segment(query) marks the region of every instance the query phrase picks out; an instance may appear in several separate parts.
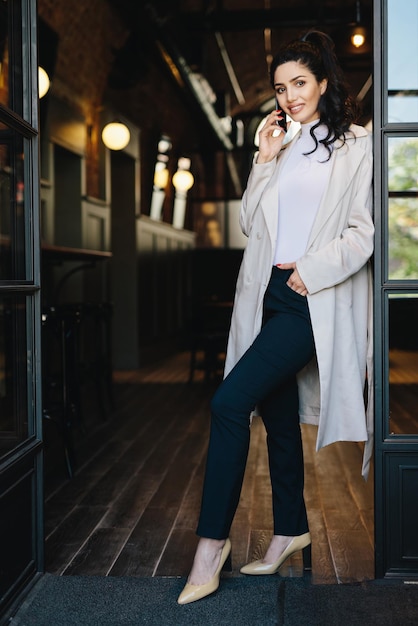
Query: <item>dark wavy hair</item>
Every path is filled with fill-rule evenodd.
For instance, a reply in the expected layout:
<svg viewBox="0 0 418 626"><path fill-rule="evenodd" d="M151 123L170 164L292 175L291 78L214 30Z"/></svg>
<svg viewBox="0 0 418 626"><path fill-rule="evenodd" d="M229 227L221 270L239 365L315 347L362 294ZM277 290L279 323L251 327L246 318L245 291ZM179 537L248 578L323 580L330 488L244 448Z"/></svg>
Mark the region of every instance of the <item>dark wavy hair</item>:
<svg viewBox="0 0 418 626"><path fill-rule="evenodd" d="M274 89L274 75L277 67L287 62L299 62L308 68L316 78L318 83L327 78L328 83L325 93L321 95L318 107L320 118L319 122L310 131L315 143L314 153L318 146L318 141L313 131L321 124L325 124L329 130L327 136L319 142L328 149L330 156L332 145L339 137L345 143L344 133L348 131L351 124L357 120L359 115L359 108L357 103L349 94L344 75L336 56L333 41L328 35L319 31L310 31L300 39L292 41L280 49L273 59L270 68L270 82Z"/></svg>

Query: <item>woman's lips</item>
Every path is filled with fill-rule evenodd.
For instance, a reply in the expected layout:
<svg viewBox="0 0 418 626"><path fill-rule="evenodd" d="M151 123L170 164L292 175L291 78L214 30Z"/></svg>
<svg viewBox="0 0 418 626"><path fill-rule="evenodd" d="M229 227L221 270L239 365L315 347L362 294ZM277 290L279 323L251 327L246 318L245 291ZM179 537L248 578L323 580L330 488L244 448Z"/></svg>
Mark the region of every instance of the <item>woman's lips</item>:
<svg viewBox="0 0 418 626"><path fill-rule="evenodd" d="M302 104L298 105L295 105L291 107L289 107L289 113L292 114L296 114L302 110L303 106Z"/></svg>

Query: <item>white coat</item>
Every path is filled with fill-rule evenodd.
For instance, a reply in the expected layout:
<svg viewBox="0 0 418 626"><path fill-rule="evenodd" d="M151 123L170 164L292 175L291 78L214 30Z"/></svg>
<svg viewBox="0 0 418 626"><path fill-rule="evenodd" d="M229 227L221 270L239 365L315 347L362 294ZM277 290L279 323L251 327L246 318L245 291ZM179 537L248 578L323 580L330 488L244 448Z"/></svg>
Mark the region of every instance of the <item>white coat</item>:
<svg viewBox="0 0 418 626"><path fill-rule="evenodd" d="M330 178L311 231L305 254L295 263L308 292L307 297L315 343L316 357L298 375L300 422L318 425L316 450L335 441L366 441L362 474L367 477L371 455L372 435L372 295L370 271L368 261L373 252L374 230L371 214L372 198L372 143L370 134L362 127L354 125L346 135L346 143L337 142L333 151ZM243 197L240 215L241 228L248 239L238 277L225 366L225 377L252 342L261 329L263 299L269 280L274 259L278 222L278 191L281 169L298 134L273 161L263 164L254 162ZM367 413L365 408L364 391L366 376L369 390Z"/></svg>

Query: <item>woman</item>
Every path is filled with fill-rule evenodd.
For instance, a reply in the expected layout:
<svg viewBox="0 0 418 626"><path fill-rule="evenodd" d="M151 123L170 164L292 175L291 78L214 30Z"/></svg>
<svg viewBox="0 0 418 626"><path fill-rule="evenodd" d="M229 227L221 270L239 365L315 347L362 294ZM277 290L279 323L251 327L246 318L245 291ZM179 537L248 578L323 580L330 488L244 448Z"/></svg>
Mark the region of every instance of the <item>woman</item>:
<svg viewBox="0 0 418 626"><path fill-rule="evenodd" d="M273 501L274 534L264 558L244 566L240 571L248 575L274 574L288 557L311 544L303 495L303 455L299 422L318 424L317 449L338 440L370 441L364 404L364 387L370 354L370 286L368 261L372 253L374 230L371 215L372 149L370 136L364 128L354 125L355 107L348 96L330 38L323 33L313 32L283 48L272 62L270 74L279 107L267 117L242 202L240 224L248 240L238 278L228 346L224 380L212 400L211 431L198 532L200 537L189 579L177 602L185 604L202 598L218 589L221 570L230 552L229 531L239 500L248 450L250 414L257 406L266 428ZM286 115L301 125L301 132L285 146L278 124ZM367 474L368 449L363 470Z"/></svg>

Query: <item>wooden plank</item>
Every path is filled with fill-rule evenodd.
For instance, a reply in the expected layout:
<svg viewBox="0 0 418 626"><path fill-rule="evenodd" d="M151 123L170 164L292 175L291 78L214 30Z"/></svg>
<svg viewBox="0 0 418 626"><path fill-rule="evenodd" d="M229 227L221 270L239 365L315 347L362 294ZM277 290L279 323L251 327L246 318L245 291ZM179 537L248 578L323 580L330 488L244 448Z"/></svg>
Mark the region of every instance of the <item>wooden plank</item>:
<svg viewBox="0 0 418 626"><path fill-rule="evenodd" d="M337 578L331 553L329 539L322 511L317 508L308 510L308 517L312 542L312 582L316 584L333 584L337 582Z"/></svg>
<svg viewBox="0 0 418 626"><path fill-rule="evenodd" d="M176 520L178 510L182 502L185 490L189 483L190 475L193 467L197 467L201 458L201 451L196 449L196 435L190 434L185 439L182 446L171 457L166 474L144 513L130 536L127 544L124 548L111 571L111 575L117 575L121 568L126 570L126 575L152 575L159 561L159 556L163 551L169 534ZM158 550L151 550L158 545Z"/></svg>
<svg viewBox="0 0 418 626"><path fill-rule="evenodd" d="M126 541L129 533L128 529L112 528L96 528L62 573L65 575L81 575L106 576L111 568L115 559L115 555L119 553Z"/></svg>
<svg viewBox="0 0 418 626"><path fill-rule="evenodd" d="M113 528L126 529L130 531L134 528L153 496L158 485L154 476L138 472L127 485L118 498L109 504L107 511L100 523L100 528Z"/></svg>
<svg viewBox="0 0 418 626"><path fill-rule="evenodd" d="M45 543L45 568L48 573L61 574L84 543L93 531L106 511L105 507L96 507L78 506L68 515L60 526L49 537Z"/></svg>
<svg viewBox="0 0 418 626"><path fill-rule="evenodd" d="M357 531L336 532L331 530L328 533L330 541L332 556L337 574L337 579L339 583L351 583L366 580L370 580L374 578L373 558L373 551L368 541L365 541L364 533Z"/></svg>
<svg viewBox="0 0 418 626"><path fill-rule="evenodd" d="M206 463L206 446L205 446L201 459L194 473L190 478L189 484L184 493L184 498L175 522L175 530L189 530L194 532L197 526L201 503L204 474Z"/></svg>
<svg viewBox="0 0 418 626"><path fill-rule="evenodd" d="M127 448L126 442L122 441L111 441L104 449L101 454L93 458L89 464L81 471L77 472L74 478L63 483L61 489L49 497L45 504L45 532L46 538L59 525L67 512L80 503L94 490L108 470L110 465L117 468L119 461L123 456Z"/></svg>
<svg viewBox="0 0 418 626"><path fill-rule="evenodd" d="M269 545L271 538L271 532L268 531L255 529L251 528L250 535L250 539L248 553L248 562L249 562L263 558Z"/></svg>
<svg viewBox="0 0 418 626"><path fill-rule="evenodd" d="M198 540L198 538L193 530L188 528L175 528L170 535L169 540L169 546L163 552L160 560L156 567L155 572L155 576L182 576L187 577L191 569Z"/></svg>
<svg viewBox="0 0 418 626"><path fill-rule="evenodd" d="M316 442L317 428L309 425L303 425L302 430L305 464L305 502L307 510L308 520L312 543L312 581L316 584L331 584L337 581L334 566L332 560L324 514L318 475L316 470L318 461L318 457L315 448Z"/></svg>
<svg viewBox="0 0 418 626"><path fill-rule="evenodd" d="M365 528L370 544L374 549L375 542L374 525L374 510L372 509L367 511L360 511L360 512Z"/></svg>
<svg viewBox="0 0 418 626"><path fill-rule="evenodd" d="M177 509L172 509L153 507L147 507L118 557L110 570L108 575L115 576L153 576L157 567L167 539L172 527L177 514Z"/></svg>

